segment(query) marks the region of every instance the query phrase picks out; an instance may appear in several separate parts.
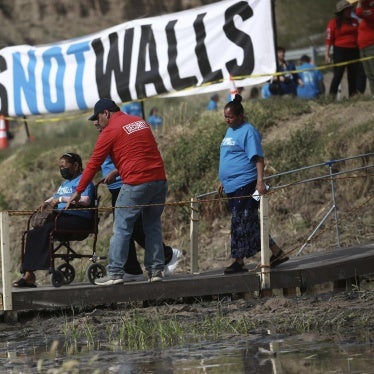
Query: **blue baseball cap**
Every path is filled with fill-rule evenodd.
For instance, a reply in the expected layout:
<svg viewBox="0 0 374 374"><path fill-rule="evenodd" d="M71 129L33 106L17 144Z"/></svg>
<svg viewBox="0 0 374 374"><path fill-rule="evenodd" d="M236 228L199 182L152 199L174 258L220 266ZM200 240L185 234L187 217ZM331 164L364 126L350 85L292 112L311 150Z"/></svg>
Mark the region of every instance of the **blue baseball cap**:
<svg viewBox="0 0 374 374"><path fill-rule="evenodd" d="M94 114L87 120L93 121L97 120L97 117L99 113L103 113L104 110L114 111L119 109L119 108L116 103L112 100L108 98L102 98L97 101L97 102L94 107Z"/></svg>

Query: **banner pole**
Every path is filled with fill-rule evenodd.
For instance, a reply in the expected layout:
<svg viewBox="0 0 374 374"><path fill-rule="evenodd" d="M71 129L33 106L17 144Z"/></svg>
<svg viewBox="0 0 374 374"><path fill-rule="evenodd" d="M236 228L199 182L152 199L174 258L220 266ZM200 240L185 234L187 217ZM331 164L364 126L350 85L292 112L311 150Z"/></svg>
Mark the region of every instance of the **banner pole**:
<svg viewBox="0 0 374 374"><path fill-rule="evenodd" d="M271 4L272 4L271 10L272 14L271 13L272 18L272 22L274 38L274 47L276 66L276 71L280 70L279 69L279 66L277 52L278 43L277 34L276 16L275 13L275 6L276 0L271 0Z"/></svg>

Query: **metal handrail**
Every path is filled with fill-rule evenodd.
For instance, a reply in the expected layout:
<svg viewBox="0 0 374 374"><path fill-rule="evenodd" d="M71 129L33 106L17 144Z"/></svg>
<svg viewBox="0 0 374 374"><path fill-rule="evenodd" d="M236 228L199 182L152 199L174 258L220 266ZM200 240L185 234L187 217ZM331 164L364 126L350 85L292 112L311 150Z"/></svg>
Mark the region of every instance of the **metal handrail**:
<svg viewBox="0 0 374 374"><path fill-rule="evenodd" d="M265 181L278 177L311 169L323 166L328 166L340 162L359 158L366 157L374 156L374 151L369 153L363 154L349 157L335 160L331 160L321 163L312 165L275 174L264 178ZM373 164L362 167L341 172L337 172L332 174L334 176L356 171L373 167ZM299 184L314 181L321 179L329 178L332 175L328 174L323 176L313 178L300 181ZM198 195L194 198L199 199L218 194L217 190ZM272 190L276 190L282 188L290 184L286 184L284 185L272 187Z"/></svg>
<svg viewBox="0 0 374 374"><path fill-rule="evenodd" d="M307 166L289 171L282 172L280 173L265 177L264 180L266 180L281 176L290 174L319 167L324 166L328 166L339 162L360 158L365 157L369 157L374 155L374 151L369 153L363 154L344 158L335 160L329 160L322 163L311 165L312 166Z"/></svg>
<svg viewBox="0 0 374 374"><path fill-rule="evenodd" d="M336 230L337 246L340 247L340 243L338 223L338 213L336 207L335 194L334 177L339 175L351 173L357 171L366 170L374 167L374 164L371 164L347 170L337 172L333 172L332 168L334 164L341 162L360 158L373 156L374 152L367 153L334 160L330 160L320 163L272 175L264 178L267 181L274 178L299 172L308 170L319 167L328 166L329 168L329 173L321 176L306 179L292 183L271 187L273 191L292 185L307 183L314 181L326 179L330 180L332 199L332 205L327 213L320 222L297 253L296 255L299 255L330 214L334 213ZM197 259L198 253L198 242L197 238L198 226L198 204L201 199L218 194L217 190L198 195L191 199L191 211L192 211L190 227L191 239L191 271L194 273L198 271L198 263ZM260 216L260 218L261 223L265 221ZM264 202L262 198L260 202Z"/></svg>

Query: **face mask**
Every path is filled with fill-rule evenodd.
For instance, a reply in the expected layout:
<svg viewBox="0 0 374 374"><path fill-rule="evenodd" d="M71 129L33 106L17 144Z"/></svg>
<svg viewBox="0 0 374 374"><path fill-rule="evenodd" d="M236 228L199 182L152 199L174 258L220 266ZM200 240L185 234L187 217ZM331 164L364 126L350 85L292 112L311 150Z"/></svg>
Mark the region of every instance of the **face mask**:
<svg viewBox="0 0 374 374"><path fill-rule="evenodd" d="M62 168L61 170L60 168L60 173L63 178L69 180L70 180L74 178L74 176L72 172L70 172L69 168Z"/></svg>

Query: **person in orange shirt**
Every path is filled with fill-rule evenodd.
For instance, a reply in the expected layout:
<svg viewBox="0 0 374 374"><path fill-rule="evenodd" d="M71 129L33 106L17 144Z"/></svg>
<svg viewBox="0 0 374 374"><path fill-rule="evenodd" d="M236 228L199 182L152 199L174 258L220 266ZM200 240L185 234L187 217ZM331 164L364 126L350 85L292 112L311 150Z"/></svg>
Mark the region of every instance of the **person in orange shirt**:
<svg viewBox="0 0 374 374"><path fill-rule="evenodd" d="M338 64L351 61L358 60L360 57L357 41L359 21L352 17L351 13L353 9L353 5L347 0L340 0L336 6L336 10L335 17L329 20L326 30L326 38L325 59L326 63L330 63L330 52L333 47L333 60L334 64ZM347 66L348 90L349 98L357 93L357 85L358 61L350 63L334 66L333 78L329 90L330 95L336 96L346 68Z"/></svg>

